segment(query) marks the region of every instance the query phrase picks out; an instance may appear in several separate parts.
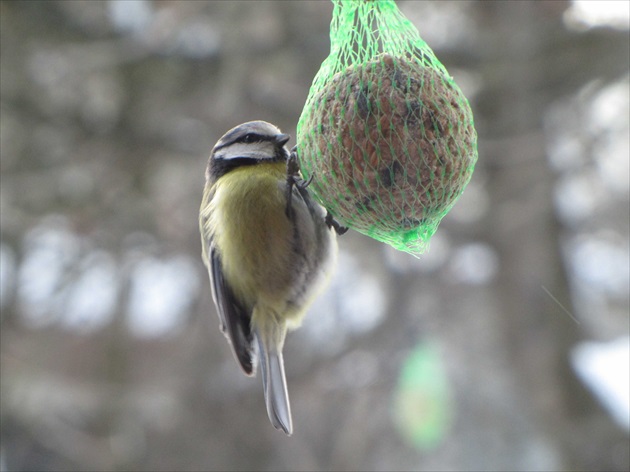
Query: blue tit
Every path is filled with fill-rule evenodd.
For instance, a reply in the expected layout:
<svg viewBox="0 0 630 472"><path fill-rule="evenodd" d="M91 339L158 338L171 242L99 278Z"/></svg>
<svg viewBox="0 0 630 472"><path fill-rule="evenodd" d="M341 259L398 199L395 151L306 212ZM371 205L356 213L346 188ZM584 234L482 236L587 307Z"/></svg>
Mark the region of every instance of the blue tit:
<svg viewBox="0 0 630 472"><path fill-rule="evenodd" d="M287 331L298 327L308 307L327 282L333 269L337 251L335 231L339 232L339 226L326 211L309 196L306 182L299 177L296 155L285 147L290 137L271 124L263 121L252 121L235 127L222 136L213 148L206 170L206 180L200 212L200 226L203 260L209 271L213 299L218 312L222 331L229 341L235 357L246 375L254 375L259 356L266 406L272 425L290 435L293 429L282 352Z"/></svg>

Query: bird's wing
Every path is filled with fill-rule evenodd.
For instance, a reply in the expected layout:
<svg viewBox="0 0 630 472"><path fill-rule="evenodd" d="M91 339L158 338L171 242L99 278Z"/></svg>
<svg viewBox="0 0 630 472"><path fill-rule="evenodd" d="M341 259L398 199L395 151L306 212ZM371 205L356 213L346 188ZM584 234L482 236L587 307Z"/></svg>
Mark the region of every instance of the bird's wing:
<svg viewBox="0 0 630 472"><path fill-rule="evenodd" d="M255 375L256 353L250 326L250 314L235 297L229 285L224 278L220 255L214 246L210 242L209 253L209 271L213 298L215 302L221 323L221 329L231 345L235 357L246 375Z"/></svg>

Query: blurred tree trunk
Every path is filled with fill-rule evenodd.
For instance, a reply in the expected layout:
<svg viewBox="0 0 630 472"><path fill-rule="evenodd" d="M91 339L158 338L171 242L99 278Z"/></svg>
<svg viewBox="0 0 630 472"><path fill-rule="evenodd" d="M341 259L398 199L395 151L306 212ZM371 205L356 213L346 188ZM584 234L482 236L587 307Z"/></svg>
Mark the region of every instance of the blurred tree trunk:
<svg viewBox="0 0 630 472"><path fill-rule="evenodd" d="M479 97L479 105L488 119L481 133L493 138L489 143L480 143L480 155L487 169L491 200L490 216L485 229L487 238L499 252L501 265L496 287L503 314L505 341L524 406L552 449L559 450L562 470L622 470L628 462L627 437L614 423L576 377L569 362L570 350L583 336L571 305L571 296L560 249L561 228L554 214L553 201L554 176L546 157L543 117L549 104L562 96L574 93L588 81L603 77L615 77L627 69L626 64L612 62L611 45L627 48L622 38L625 33L593 31L579 34L568 30L562 23L562 8L549 9L555 2L483 2L481 6L480 31L492 31L492 39L500 34L504 39L498 44L483 43L484 83L490 84ZM591 40L592 46L589 56L599 63L596 67L583 55L568 55L572 43ZM509 58L497 51L497 47L511 52ZM611 452L610 444L619 444L617 454Z"/></svg>

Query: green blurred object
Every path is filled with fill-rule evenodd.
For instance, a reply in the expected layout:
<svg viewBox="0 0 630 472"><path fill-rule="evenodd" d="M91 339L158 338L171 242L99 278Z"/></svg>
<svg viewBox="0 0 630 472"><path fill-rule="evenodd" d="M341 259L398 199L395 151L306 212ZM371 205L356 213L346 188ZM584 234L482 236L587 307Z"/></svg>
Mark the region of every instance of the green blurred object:
<svg viewBox="0 0 630 472"><path fill-rule="evenodd" d="M432 344L420 343L410 354L404 363L400 374L393 405L394 420L402 436L412 445L422 450L429 450L438 446L444 438L451 424L453 407L447 379L438 349Z"/></svg>
<svg viewBox="0 0 630 472"><path fill-rule="evenodd" d="M466 98L410 21L405 18L392 0L333 0L334 6L330 31L332 52L323 62L311 87L297 127L297 136L300 167L306 179L313 178L310 188L316 197L342 224L401 250L416 254L423 253L441 220L452 207L470 179L477 159L477 136L470 107Z"/></svg>

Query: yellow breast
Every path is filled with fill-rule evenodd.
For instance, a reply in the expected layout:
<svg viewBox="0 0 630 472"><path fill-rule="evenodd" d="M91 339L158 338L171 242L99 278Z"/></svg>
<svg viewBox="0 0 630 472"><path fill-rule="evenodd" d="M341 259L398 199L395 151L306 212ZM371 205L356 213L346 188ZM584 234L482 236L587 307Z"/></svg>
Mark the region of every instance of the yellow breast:
<svg viewBox="0 0 630 472"><path fill-rule="evenodd" d="M285 269L290 265L293 230L292 225L285 213L286 207L286 172L284 162L241 167L232 171L225 175L216 183L215 193L211 203L211 226L214 238L221 253L224 275L237 296L254 304L253 294L264 293L273 296L282 297L290 284L290 272Z"/></svg>

